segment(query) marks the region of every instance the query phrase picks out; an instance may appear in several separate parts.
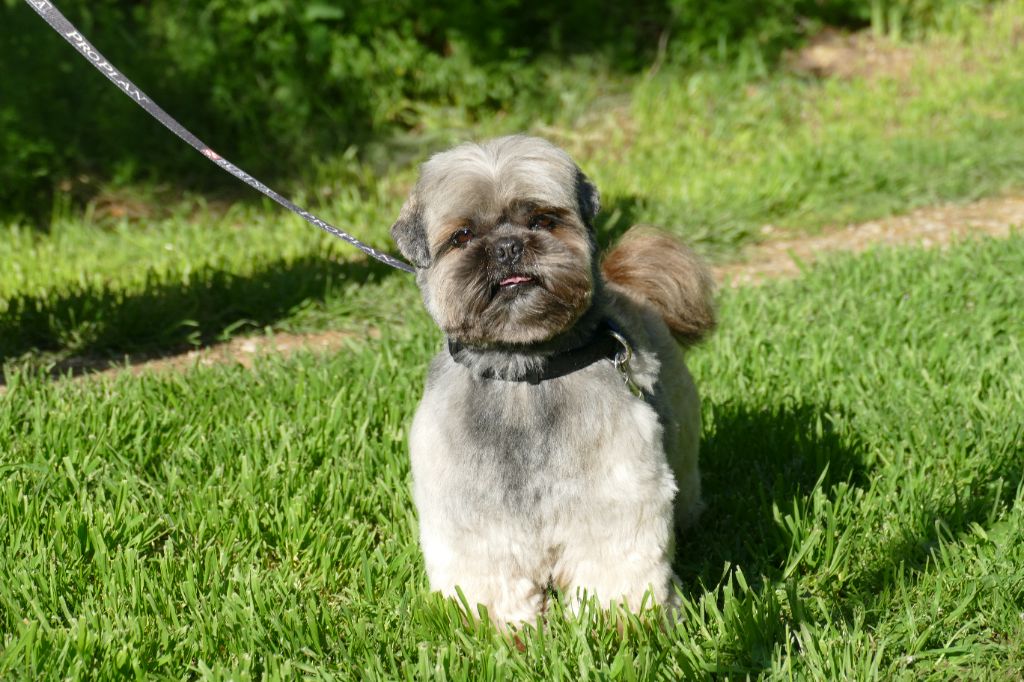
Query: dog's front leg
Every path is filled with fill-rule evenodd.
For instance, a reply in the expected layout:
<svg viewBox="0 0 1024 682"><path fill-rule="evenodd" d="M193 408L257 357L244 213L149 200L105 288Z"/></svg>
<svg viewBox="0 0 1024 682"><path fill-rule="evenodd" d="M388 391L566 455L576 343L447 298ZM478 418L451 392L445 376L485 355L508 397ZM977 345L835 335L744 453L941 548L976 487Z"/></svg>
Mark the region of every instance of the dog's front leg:
<svg viewBox="0 0 1024 682"><path fill-rule="evenodd" d="M457 587L471 606L484 605L490 618L499 627L535 622L544 609L547 587L533 579L521 564L514 544L506 544L495 547L478 537L467 536L454 541L427 530L421 537L430 588L447 596L457 598Z"/></svg>
<svg viewBox="0 0 1024 682"><path fill-rule="evenodd" d="M584 599L596 597L604 607L612 603L624 603L630 610L637 611L649 595L658 604L669 605L674 594L671 588L673 576L671 565L673 542L670 505L665 503L659 513L649 514L653 510L643 505L633 509L619 508L616 514L606 516L603 523L581 529L565 547L557 574L560 578L558 586L569 600L570 609L577 612Z"/></svg>

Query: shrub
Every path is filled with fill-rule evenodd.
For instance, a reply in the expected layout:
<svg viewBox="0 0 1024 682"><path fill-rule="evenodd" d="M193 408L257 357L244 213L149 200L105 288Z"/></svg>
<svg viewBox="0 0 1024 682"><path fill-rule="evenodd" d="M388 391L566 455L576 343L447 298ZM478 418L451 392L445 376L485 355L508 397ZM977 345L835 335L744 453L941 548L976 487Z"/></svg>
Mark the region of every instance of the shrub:
<svg viewBox="0 0 1024 682"><path fill-rule="evenodd" d="M555 3L515 0L365 1L200 0L136 2L125 0L67 0L60 7L109 59L180 121L227 156L261 176L293 174L311 156L325 156L445 117L470 124L482 117L518 112L526 121L546 118L560 107L559 93L548 87L549 75L566 67L566 56L585 55L626 73L648 65L661 39L670 37L670 58L685 64L710 56L727 59L751 48L771 60L818 22L865 26L874 16L924 19L951 0L641 0L632 4L577 0ZM49 213L48 193L57 180L81 174L130 179L141 172L186 182L218 175L110 86L18 0L0 3L0 73L5 74L0 96L0 214L36 206Z"/></svg>

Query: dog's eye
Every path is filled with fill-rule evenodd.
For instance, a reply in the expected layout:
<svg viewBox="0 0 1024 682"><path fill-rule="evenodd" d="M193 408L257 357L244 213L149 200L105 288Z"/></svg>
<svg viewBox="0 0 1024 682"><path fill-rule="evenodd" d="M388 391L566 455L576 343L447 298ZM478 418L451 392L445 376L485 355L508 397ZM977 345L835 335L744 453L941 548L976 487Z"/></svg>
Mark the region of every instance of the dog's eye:
<svg viewBox="0 0 1024 682"><path fill-rule="evenodd" d="M549 230L555 227L556 223L552 216L545 214L539 214L534 216L530 219L529 226L530 229L538 229Z"/></svg>
<svg viewBox="0 0 1024 682"><path fill-rule="evenodd" d="M473 232L468 228L462 228L454 233L451 238L451 243L455 246L464 246L472 240L474 236Z"/></svg>

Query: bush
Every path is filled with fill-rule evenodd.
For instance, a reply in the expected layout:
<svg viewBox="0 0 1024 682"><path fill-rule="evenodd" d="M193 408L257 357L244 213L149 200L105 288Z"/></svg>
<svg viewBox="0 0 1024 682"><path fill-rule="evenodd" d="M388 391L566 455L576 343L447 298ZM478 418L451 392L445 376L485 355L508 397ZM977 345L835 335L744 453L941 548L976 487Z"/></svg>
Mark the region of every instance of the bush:
<svg viewBox="0 0 1024 682"><path fill-rule="evenodd" d="M126 0L69 0L60 6L104 54L176 118L231 159L255 173L272 177L292 174L312 156L325 156L438 119L439 110L467 123L498 113L520 112L525 120L544 118L559 108L559 93L548 87L549 75L573 55L588 55L626 73L650 64L661 37L671 37L670 58L686 64L710 55L726 59L751 47L771 60L818 22L864 26L874 15L922 17L948 0L646 0L633 3L609 3L581 0L553 3L518 0L466 0L367 2L360 0L289 2L282 0L155 0L143 4ZM80 175L132 179L140 174L207 181L218 175L110 85L18 0L6 0L0 7L0 69L5 75L0 104L0 214L36 206L49 213L47 194L58 180Z"/></svg>

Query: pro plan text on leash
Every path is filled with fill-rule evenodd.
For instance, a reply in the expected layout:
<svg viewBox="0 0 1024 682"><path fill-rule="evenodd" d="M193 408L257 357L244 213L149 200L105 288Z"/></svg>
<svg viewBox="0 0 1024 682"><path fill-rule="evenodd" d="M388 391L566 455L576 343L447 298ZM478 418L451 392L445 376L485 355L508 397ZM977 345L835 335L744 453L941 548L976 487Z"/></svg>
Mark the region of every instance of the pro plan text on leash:
<svg viewBox="0 0 1024 682"><path fill-rule="evenodd" d="M368 255L389 266L410 273L415 271L410 265L372 247L296 205L218 154L164 111L99 52L74 25L69 22L50 0L25 0L29 5L59 34L99 71L148 113L176 135L222 169L318 228L349 243Z"/></svg>

